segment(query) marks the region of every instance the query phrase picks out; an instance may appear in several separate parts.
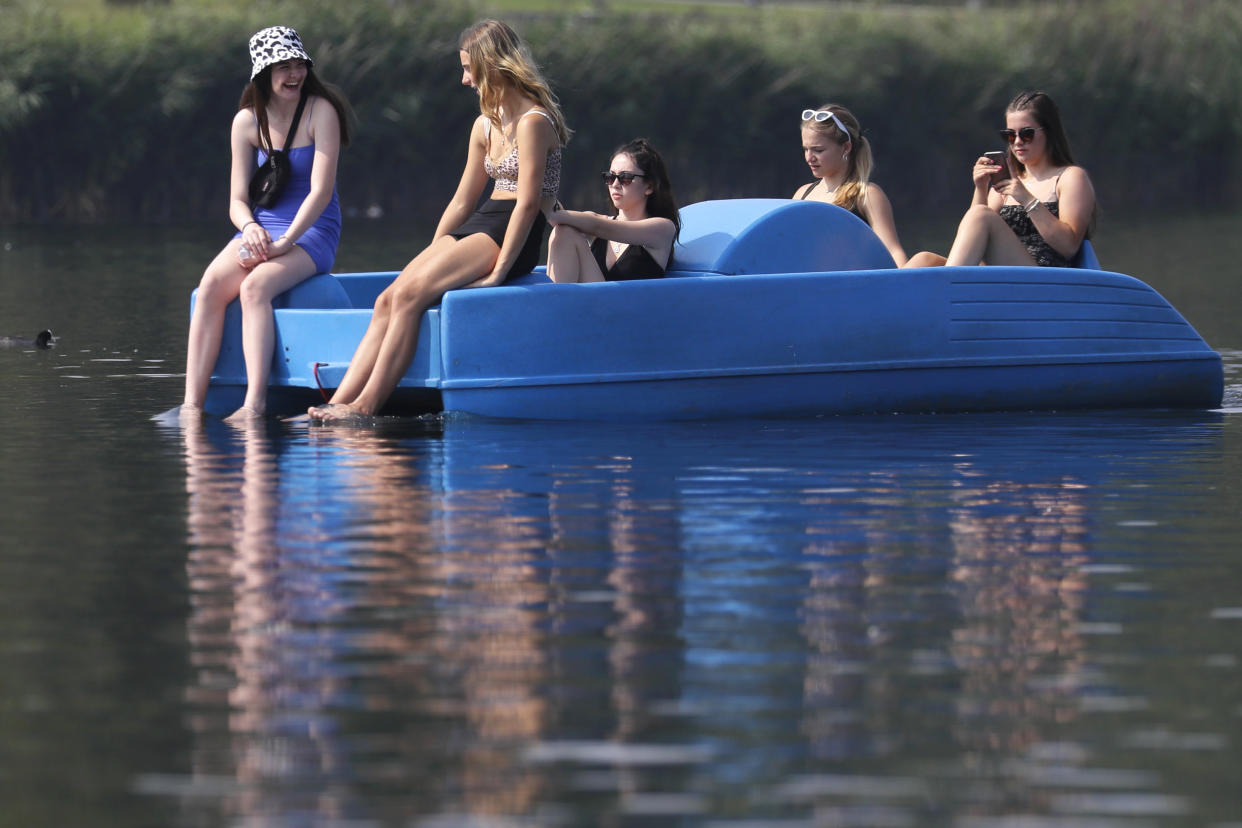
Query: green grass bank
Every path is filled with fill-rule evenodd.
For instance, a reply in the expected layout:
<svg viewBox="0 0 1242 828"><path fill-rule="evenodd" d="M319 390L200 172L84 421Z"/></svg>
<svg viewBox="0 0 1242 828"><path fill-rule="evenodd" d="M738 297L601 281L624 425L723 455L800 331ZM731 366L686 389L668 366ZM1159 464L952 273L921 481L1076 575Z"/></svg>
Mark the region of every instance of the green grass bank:
<svg viewBox="0 0 1242 828"><path fill-rule="evenodd" d="M0 222L225 220L229 122L248 74L247 38L257 28L278 23L298 28L323 78L344 88L356 113L356 139L341 158L340 192L348 216L376 208L391 216L439 210L456 184L477 99L460 85L455 42L460 30L481 15L505 18L527 39L561 98L575 136L567 151L563 198L571 207L603 207L598 175L614 146L642 134L663 149L681 202L737 196L787 196L808 177L799 148L799 111L827 101L841 102L859 115L877 157L876 179L890 194L898 214L963 208L969 196L969 167L977 153L999 147L1004 103L1024 88L1043 88L1060 102L1077 160L1092 172L1106 215L1163 208L1235 207L1242 201L1236 148L1242 135L1237 89L1242 88L1242 7L1234 0L1107 0L972 7L966 5L523 2L464 3L405 0L275 0L245 4L212 0L133 2L64 0L53 7L27 0L0 3Z"/></svg>

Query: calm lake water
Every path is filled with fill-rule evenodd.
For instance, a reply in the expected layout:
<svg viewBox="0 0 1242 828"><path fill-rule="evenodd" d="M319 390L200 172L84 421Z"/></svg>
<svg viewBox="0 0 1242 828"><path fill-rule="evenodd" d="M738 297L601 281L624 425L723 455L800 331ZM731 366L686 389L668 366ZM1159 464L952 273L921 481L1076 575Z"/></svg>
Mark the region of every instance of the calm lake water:
<svg viewBox="0 0 1242 828"><path fill-rule="evenodd" d="M3 825L482 826L1210 826L1242 826L1242 553L1242 332L1238 325L1242 243L1236 215L1107 222L1096 245L1105 267L1141 277L1162 291L1225 357L1227 392L1223 410L863 417L717 423L589 425L402 419L365 431L280 423L243 430L215 421L187 430L151 419L180 401L189 292L228 228L0 228L0 336L54 329L55 350L0 349L0 790ZM399 224L348 224L338 271L398 268L426 239ZM952 226L905 233L908 248L943 247Z"/></svg>

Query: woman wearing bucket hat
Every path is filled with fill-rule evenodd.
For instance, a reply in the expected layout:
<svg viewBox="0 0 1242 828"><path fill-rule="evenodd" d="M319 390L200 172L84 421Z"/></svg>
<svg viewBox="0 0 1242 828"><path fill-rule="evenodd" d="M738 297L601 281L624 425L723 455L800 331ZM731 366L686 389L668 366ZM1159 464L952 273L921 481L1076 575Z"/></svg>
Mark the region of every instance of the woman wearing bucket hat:
<svg viewBox="0 0 1242 828"><path fill-rule="evenodd" d="M196 296L188 337L185 397L182 412L188 415L200 414L221 342L225 311L231 300L241 297L243 349L249 385L243 406L229 419L263 416L266 409L266 389L274 345L273 298L316 273L327 272L334 262L340 230L340 207L335 185L339 150L348 143L348 105L342 93L315 76L310 57L295 30L276 25L258 32L250 38L251 79L243 91L231 129L230 218L238 232L205 269ZM276 200L266 207L252 201L249 186L257 168L282 147L288 148L289 178Z"/></svg>
<svg viewBox="0 0 1242 828"><path fill-rule="evenodd" d="M466 29L458 40L463 83L478 92L481 112L470 132L467 162L455 194L442 215L430 245L417 255L376 299L371 321L331 402L309 409L311 419L322 422L365 421L381 409L410 365L416 349L421 315L449 290L464 287L487 287L529 272L538 261L548 211L554 206L560 183L561 150L570 135L555 97L521 39L508 25L495 20L484 20ZM489 176L496 183L488 200L479 205Z"/></svg>

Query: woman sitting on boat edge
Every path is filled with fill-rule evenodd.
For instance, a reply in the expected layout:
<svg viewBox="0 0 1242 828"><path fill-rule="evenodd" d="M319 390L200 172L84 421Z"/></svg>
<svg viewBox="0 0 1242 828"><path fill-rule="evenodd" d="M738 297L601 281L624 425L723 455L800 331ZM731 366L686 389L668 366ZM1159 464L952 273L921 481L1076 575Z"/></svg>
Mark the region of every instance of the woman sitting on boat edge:
<svg viewBox="0 0 1242 828"><path fill-rule="evenodd" d="M869 179L874 163L870 143L864 135L856 117L844 106L828 103L815 110L807 109L802 112L802 146L805 160L816 180L798 189L791 198L830 203L848 210L870 225L899 267L905 264L907 257L896 230L891 203L881 188Z"/></svg>
<svg viewBox="0 0 1242 828"><path fill-rule="evenodd" d="M207 267L201 279L189 328L183 417L201 416L222 339L226 307L239 297L242 314L242 344L247 376L247 389L243 405L228 418L235 421L265 415L268 379L275 342L272 299L315 274L329 272L335 260L341 220L336 184L339 149L348 144L348 105L343 94L316 78L311 60L295 29L276 25L254 34L249 43L253 71L231 125L230 219L239 230ZM290 178L275 204L265 208L250 202L249 185L261 152L266 157L278 146L289 146Z"/></svg>
<svg viewBox="0 0 1242 828"><path fill-rule="evenodd" d="M557 100L521 39L506 23L486 19L466 29L458 42L463 84L478 92L481 113L471 127L467 161L456 192L440 218L433 241L418 254L376 299L371 320L341 382L328 403L308 409L310 418L319 422L365 421L380 411L411 364L417 347L419 323L425 310L454 288L494 286L531 271L537 263L546 225L545 213L554 205L560 184L562 147L571 137ZM479 205L489 177L496 183L489 199Z"/></svg>
<svg viewBox="0 0 1242 828"><path fill-rule="evenodd" d="M591 282L662 278L672 261L673 247L680 231L680 216L663 159L646 138L638 138L621 146L614 152L608 172L603 173L613 215L609 218L598 213L557 209L548 217L553 229L550 237L547 271L553 282Z"/></svg>
<svg viewBox="0 0 1242 828"><path fill-rule="evenodd" d="M1009 146L1004 158L1009 168L996 164L985 156L978 157L973 168L974 195L971 206L962 219L947 258L924 250L911 258L906 267L987 265L1068 267L1090 232L1096 209L1096 198L1091 180L1083 168L1075 165L1057 106L1050 96L1040 91L1026 91L1016 96L1006 108L1006 128L999 131Z"/></svg>

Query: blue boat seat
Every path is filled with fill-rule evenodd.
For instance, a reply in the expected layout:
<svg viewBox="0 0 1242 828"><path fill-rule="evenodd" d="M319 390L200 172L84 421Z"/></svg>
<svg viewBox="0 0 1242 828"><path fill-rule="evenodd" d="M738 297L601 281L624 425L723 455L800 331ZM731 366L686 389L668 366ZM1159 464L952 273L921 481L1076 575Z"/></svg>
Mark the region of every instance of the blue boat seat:
<svg viewBox="0 0 1242 828"><path fill-rule="evenodd" d="M344 288L336 277L327 273L319 273L296 285L273 299L273 309L321 309L352 308L353 304Z"/></svg>
<svg viewBox="0 0 1242 828"><path fill-rule="evenodd" d="M730 199L695 203L680 210L682 225L679 241L674 250L673 271L690 275L719 274L733 275L865 270L896 268L893 259L868 224L847 210L821 202L780 199Z"/></svg>
<svg viewBox="0 0 1242 828"><path fill-rule="evenodd" d="M1097 270L1101 269L1099 261L1089 240L1084 239L1077 253L1071 259L1071 264L1073 267Z"/></svg>

